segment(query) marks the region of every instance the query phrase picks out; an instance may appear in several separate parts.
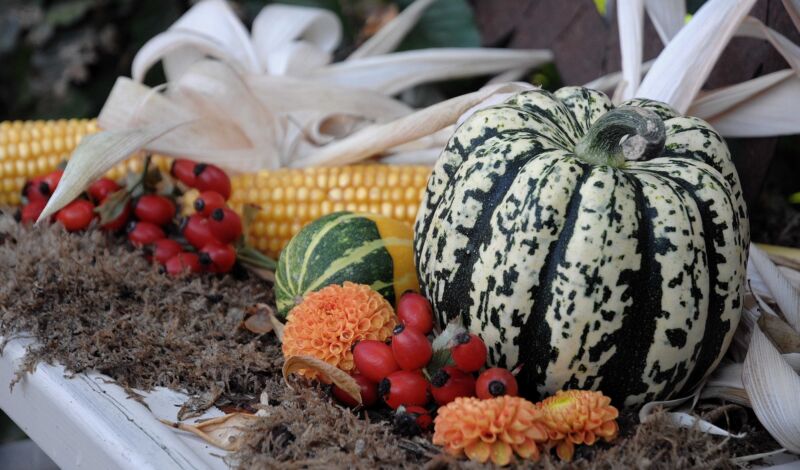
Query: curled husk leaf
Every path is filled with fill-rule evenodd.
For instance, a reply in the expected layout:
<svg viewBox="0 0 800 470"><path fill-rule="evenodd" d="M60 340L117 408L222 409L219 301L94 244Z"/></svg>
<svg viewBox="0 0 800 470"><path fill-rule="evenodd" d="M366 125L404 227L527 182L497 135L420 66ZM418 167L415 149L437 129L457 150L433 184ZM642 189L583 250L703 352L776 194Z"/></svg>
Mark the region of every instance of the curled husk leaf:
<svg viewBox="0 0 800 470"><path fill-rule="evenodd" d="M378 293L366 285L346 282L342 286L332 285L307 295L302 302L291 310L283 334L283 352L285 357L296 356L310 356L321 360L346 372L352 371L354 367L352 348L357 342L365 339L383 341L388 338L397 322L392 306ZM318 378L318 372L312 369L300 369L298 373L308 378Z"/></svg>
<svg viewBox="0 0 800 470"><path fill-rule="evenodd" d="M554 395L536 404L536 408L542 412L541 422L547 426L549 440L547 444L549 448L555 447L557 454L562 460L570 461L574 453L574 446L578 444L593 445L600 437L609 443L616 438L618 433L618 425L616 421L618 410L610 404L610 398L599 392L591 391L570 390L559 391Z"/></svg>
<svg viewBox="0 0 800 470"><path fill-rule="evenodd" d="M289 386L293 385L288 379L289 375L296 372L300 373L303 371L312 371L316 373L319 379L327 383L333 383L352 397L357 403L361 404L362 402L360 387L352 376L337 368L319 359L308 356L288 356L285 360L282 372L284 379Z"/></svg>
<svg viewBox="0 0 800 470"><path fill-rule="evenodd" d="M497 465L503 466L510 463L514 454L523 459L538 461L540 455L538 444L548 441L548 430L541 421L542 412L532 403L520 397L502 396L488 400L482 400L472 397L460 397L439 409L435 422L435 430L432 443L444 447L445 452L454 456L466 455L470 460L484 463L490 460Z"/></svg>
<svg viewBox="0 0 800 470"><path fill-rule="evenodd" d="M242 437L249 428L257 421L261 418L252 414L237 412L214 418L195 424L176 422L160 419L161 422L172 427L195 434L210 444L222 449L229 451L235 451L239 450L242 444Z"/></svg>

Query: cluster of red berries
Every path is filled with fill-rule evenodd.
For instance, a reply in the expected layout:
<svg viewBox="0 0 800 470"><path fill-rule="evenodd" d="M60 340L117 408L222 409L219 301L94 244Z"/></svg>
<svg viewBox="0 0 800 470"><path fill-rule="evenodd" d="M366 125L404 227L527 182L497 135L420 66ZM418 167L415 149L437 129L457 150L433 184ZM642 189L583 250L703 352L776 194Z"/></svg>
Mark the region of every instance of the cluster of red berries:
<svg viewBox="0 0 800 470"><path fill-rule="evenodd" d="M484 399L505 395L517 396L518 386L514 375L505 368L490 368L480 372L485 365L487 357L487 349L483 341L476 335L465 332L458 333L445 348L435 352L429 338L433 329L433 318L431 303L419 293L407 292L399 299L396 310L400 323L394 330L389 344L380 341L366 340L358 342L353 349L353 358L357 371L352 376L360 388L363 405L369 407L378 403L379 399L393 409L402 411L404 415L411 415L420 429L428 429L432 420L430 409L447 404L459 397L475 396ZM332 394L343 404L354 407L357 403L345 392L334 385Z"/></svg>
<svg viewBox="0 0 800 470"><path fill-rule="evenodd" d="M228 207L226 202L231 193L231 181L224 171L215 166L177 158L169 173L188 187L202 191L194 202L195 213L184 219L176 229L175 222L178 206L171 191L169 196L156 192L156 184L148 184L150 176L147 163L143 172L125 187L108 178L102 178L92 183L83 194L56 213L54 219L71 232L85 230L99 217L102 230L113 232L125 230L129 242L135 247L143 249L147 257L163 266L169 274L176 275L186 271L222 273L229 272L236 262L237 252L234 246L243 234L243 225L239 215ZM23 189L25 204L19 211L18 218L23 223L32 223L37 220L60 181L63 171L59 170L28 182ZM177 234L176 238L170 238L168 234ZM164 176L158 174L156 180Z"/></svg>
<svg viewBox="0 0 800 470"><path fill-rule="evenodd" d="M177 274L185 271L223 273L230 272L236 261L236 250L234 246L242 235L243 231L242 221L238 214L226 205L231 193L231 183L227 174L216 166L183 159L176 159L171 168L171 175L189 187L202 191L194 202L195 213L184 219L180 225L179 232L185 241L197 251L182 250L163 262L167 254L159 260L159 243L154 243L153 255L156 260L163 263L168 273Z"/></svg>
<svg viewBox="0 0 800 470"><path fill-rule="evenodd" d="M65 206L54 215L54 220L64 226L66 230L73 232L86 229L98 215L98 206L102 204L110 194L122 188L114 181L107 178L101 178L90 185L85 194ZM18 218L22 223L33 223L39 218L49 199L56 189L63 175L63 170L56 170L46 175L34 178L26 183L23 188L22 193L25 203L19 211ZM105 231L116 231L125 226L131 211L127 206L124 211L115 218L107 222L101 226Z"/></svg>

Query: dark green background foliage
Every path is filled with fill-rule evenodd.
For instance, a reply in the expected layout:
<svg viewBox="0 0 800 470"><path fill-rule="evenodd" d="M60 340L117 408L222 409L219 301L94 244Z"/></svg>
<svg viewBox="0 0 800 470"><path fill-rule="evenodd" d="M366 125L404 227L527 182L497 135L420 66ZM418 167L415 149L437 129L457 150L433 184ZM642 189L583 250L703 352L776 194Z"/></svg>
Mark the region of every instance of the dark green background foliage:
<svg viewBox="0 0 800 470"><path fill-rule="evenodd" d="M186 0L0 0L0 120L41 118L92 117L97 115L117 76L130 74L131 62L137 50L150 38L168 27L196 1ZM427 47L480 46L480 38L466 0L441 0L431 7L400 49L411 49ZM324 7L333 11L342 19L344 34L342 45L336 54L340 59L355 47L365 18L373 11L391 4L391 0L282 0L278 3ZM230 3L248 27L261 8L271 2L267 0L236 0ZM164 77L157 68L146 77L148 84L162 83ZM400 9L410 4L411 0L395 0ZM460 88L456 83L451 93L458 93Z"/></svg>

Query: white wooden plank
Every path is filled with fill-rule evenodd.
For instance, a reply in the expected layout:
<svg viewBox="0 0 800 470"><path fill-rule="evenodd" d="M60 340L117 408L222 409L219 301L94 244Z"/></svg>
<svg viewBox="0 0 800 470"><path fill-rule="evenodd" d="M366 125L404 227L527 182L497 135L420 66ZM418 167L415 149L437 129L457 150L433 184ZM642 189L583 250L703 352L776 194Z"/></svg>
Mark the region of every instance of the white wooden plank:
<svg viewBox="0 0 800 470"><path fill-rule="evenodd" d="M30 340L13 340L6 346L0 359L0 406L41 448L57 464L64 469L100 468L141 469L228 469L221 457L225 452L207 445L197 438L164 425L156 417L175 420L178 407L186 396L164 389L148 394L145 399L153 412L134 400L129 399L122 388L110 382L110 378L97 374L80 374L72 378L66 378L63 366L39 365L34 373L28 375L11 390L9 386ZM219 410L214 410L203 417L219 415Z"/></svg>

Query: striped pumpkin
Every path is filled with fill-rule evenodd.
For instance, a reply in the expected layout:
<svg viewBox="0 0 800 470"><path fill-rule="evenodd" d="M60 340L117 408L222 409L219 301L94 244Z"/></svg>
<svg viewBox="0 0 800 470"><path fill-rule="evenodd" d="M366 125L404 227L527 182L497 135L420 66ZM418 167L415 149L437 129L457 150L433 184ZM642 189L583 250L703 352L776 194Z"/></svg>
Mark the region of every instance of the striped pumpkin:
<svg viewBox="0 0 800 470"><path fill-rule="evenodd" d="M723 139L704 121L680 115L662 103L636 98L615 109L603 93L571 86L552 93L541 90L522 92L501 104L477 112L457 129L432 173L415 226L415 253L422 292L431 299L440 324L458 317L487 343L490 363L508 367L524 363L519 379L526 394L534 399L564 388L600 389L620 405L634 406L656 399L665 399L692 388L717 364L729 344L740 317L749 228L738 177Z"/></svg>
<svg viewBox="0 0 800 470"><path fill-rule="evenodd" d="M343 211L324 216L305 226L288 244L281 253L276 273L275 292L279 316L284 317L307 294L331 284L341 284L346 281L368 285L381 294L393 305L398 297L407 290L418 291L418 283L413 263L412 228L407 224L381 215Z"/></svg>

